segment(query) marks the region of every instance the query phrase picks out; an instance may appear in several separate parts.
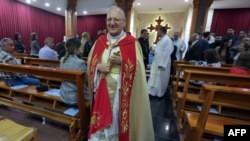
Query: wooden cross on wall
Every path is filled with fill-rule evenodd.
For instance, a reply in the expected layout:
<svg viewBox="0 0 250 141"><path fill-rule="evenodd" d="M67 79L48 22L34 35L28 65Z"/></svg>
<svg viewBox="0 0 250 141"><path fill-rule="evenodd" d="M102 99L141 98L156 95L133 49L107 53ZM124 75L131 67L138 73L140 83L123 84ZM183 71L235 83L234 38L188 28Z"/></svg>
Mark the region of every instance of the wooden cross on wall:
<svg viewBox="0 0 250 141"><path fill-rule="evenodd" d="M161 16L159 16L159 18L155 20L157 23L157 25L153 26L151 23L149 27L146 28L150 30L151 33L154 29L156 32L157 32L159 28L159 27L163 26L161 24L161 22L165 20L161 19ZM155 40L154 43L155 44L159 41L159 37L158 34ZM168 26L168 24L165 25L165 26L167 30L170 29L172 28Z"/></svg>

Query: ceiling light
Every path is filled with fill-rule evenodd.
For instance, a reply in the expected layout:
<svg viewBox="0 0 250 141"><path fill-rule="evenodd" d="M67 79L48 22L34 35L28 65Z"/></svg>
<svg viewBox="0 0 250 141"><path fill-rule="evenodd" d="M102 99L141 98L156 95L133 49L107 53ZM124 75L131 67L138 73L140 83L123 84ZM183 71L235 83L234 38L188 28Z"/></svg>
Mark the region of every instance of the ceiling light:
<svg viewBox="0 0 250 141"><path fill-rule="evenodd" d="M49 3L45 3L45 6L49 7L51 5Z"/></svg>
<svg viewBox="0 0 250 141"><path fill-rule="evenodd" d="M185 0L185 2L188 2L188 0Z"/></svg>
<svg viewBox="0 0 250 141"><path fill-rule="evenodd" d="M31 3L31 0L26 0L26 3Z"/></svg>
<svg viewBox="0 0 250 141"><path fill-rule="evenodd" d="M141 3L137 3L138 6L142 4Z"/></svg>
<svg viewBox="0 0 250 141"><path fill-rule="evenodd" d="M61 11L61 8L59 7L58 6L57 11Z"/></svg>
<svg viewBox="0 0 250 141"><path fill-rule="evenodd" d="M87 11L83 11L83 14L87 14Z"/></svg>

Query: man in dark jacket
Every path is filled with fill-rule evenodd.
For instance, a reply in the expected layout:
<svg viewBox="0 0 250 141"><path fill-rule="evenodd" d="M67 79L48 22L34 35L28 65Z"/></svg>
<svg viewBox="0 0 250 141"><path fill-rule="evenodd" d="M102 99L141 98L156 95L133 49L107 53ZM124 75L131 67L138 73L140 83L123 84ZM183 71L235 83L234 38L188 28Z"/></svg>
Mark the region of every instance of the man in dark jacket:
<svg viewBox="0 0 250 141"><path fill-rule="evenodd" d="M138 40L141 46L144 58L144 62L145 68L147 68L148 62L149 48L149 42L148 37L149 39L149 34L147 30L146 29L142 29L141 31L141 35L139 39L138 37Z"/></svg>
<svg viewBox="0 0 250 141"><path fill-rule="evenodd" d="M198 33L194 33L193 35L192 33L191 40L191 41L187 51L185 55L184 60L188 61L192 60L196 60L197 61L201 60L202 56L202 46L200 41L199 40L199 35Z"/></svg>

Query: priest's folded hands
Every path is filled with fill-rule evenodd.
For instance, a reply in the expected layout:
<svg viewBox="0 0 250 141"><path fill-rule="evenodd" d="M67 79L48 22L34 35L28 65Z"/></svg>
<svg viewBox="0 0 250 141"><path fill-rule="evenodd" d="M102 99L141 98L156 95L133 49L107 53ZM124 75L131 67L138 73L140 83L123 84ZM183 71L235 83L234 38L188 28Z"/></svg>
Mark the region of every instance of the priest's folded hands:
<svg viewBox="0 0 250 141"><path fill-rule="evenodd" d="M102 73L109 73L110 69L111 69L111 65L109 61L108 63L104 63L100 64L97 65L97 70Z"/></svg>
<svg viewBox="0 0 250 141"><path fill-rule="evenodd" d="M121 64L121 60L122 60L120 55L118 54L115 54L111 55L111 56L109 60L109 61L113 66L113 64L116 65L120 65Z"/></svg>

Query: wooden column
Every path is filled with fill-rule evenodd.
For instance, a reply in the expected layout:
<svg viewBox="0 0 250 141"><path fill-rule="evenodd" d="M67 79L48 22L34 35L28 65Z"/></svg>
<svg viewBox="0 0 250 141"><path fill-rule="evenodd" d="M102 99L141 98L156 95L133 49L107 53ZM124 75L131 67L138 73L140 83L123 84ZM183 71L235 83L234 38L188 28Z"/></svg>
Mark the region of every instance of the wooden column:
<svg viewBox="0 0 250 141"><path fill-rule="evenodd" d="M206 22L208 10L211 5L213 1L214 0L193 0L193 9L192 22L190 32L191 34L195 32L200 33L202 33L205 29Z"/></svg>
<svg viewBox="0 0 250 141"><path fill-rule="evenodd" d="M67 10L65 10L65 28L66 38L75 37L76 33L77 19L76 8L77 0L68 0L68 3Z"/></svg>
<svg viewBox="0 0 250 141"><path fill-rule="evenodd" d="M205 11L205 16L202 29L202 32L205 32L207 21L208 12L210 7L213 2L213 0L207 0Z"/></svg>
<svg viewBox="0 0 250 141"><path fill-rule="evenodd" d="M198 11L200 0L193 0L193 10L192 19L190 33L191 34L195 32L196 23L197 19Z"/></svg>
<svg viewBox="0 0 250 141"><path fill-rule="evenodd" d="M121 7L124 11L125 12L126 20L126 25L125 29L127 32L130 31L130 27L131 15L131 11L133 4L134 0L115 0L117 4L117 6Z"/></svg>

